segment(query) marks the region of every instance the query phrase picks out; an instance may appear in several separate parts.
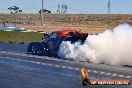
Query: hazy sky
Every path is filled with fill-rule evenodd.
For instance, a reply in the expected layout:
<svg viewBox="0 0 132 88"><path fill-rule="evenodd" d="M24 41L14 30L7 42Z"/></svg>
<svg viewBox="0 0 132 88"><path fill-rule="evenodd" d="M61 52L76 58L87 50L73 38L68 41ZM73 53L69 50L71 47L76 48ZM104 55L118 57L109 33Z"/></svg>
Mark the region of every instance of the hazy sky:
<svg viewBox="0 0 132 88"><path fill-rule="evenodd" d="M60 4L64 4L63 3L68 5L68 13L105 13L109 12L107 10L107 4L108 0L44 0L44 8L48 9L52 11L54 14L57 10L57 7L58 3ZM22 9L24 13L37 13L39 9L40 11L41 5L41 1L43 0L0 0L0 13L7 13L10 11L7 8L14 5L18 6ZM132 14L132 0L111 0L111 13L115 13L115 14L119 13L124 14Z"/></svg>

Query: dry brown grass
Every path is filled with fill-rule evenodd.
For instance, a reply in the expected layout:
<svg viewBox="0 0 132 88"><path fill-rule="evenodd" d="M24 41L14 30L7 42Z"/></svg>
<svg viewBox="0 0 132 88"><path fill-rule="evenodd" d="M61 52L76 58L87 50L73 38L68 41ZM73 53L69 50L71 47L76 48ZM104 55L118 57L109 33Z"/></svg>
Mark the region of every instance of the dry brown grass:
<svg viewBox="0 0 132 88"><path fill-rule="evenodd" d="M88 32L90 34L96 34L104 31L108 29L111 29L116 26L122 23L126 23L129 19L132 19L132 15L124 14L109 14L111 15L105 14L64 14L66 15L58 14L46 14L45 17L45 23L43 27L41 26L40 25L40 15L38 14L21 14L17 15L17 19L15 20L16 22L20 22L23 24L17 24L15 25L8 22L10 22L14 21L15 16L8 14L0 14L0 22L6 22L6 25L9 26L23 27L27 29L28 30L40 31L42 30L46 32L50 32L58 30L71 29L79 30L83 32Z"/></svg>

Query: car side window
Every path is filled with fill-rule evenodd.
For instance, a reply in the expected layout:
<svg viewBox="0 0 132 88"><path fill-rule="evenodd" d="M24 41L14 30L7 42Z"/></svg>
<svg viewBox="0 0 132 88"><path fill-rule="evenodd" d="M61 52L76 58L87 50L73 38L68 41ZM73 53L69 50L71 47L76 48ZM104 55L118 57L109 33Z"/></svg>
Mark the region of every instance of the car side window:
<svg viewBox="0 0 132 88"><path fill-rule="evenodd" d="M57 36L57 34L55 33L51 33L50 37L48 38L56 38Z"/></svg>
<svg viewBox="0 0 132 88"><path fill-rule="evenodd" d="M69 34L70 36L74 36L78 33L74 32L70 32Z"/></svg>

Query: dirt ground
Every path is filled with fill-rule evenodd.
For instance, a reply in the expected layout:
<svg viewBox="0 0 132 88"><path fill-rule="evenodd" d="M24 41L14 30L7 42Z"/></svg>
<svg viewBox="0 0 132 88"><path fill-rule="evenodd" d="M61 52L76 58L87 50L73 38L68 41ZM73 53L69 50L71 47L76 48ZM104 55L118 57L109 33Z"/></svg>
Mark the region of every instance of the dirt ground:
<svg viewBox="0 0 132 88"><path fill-rule="evenodd" d="M39 14L20 14L16 16L9 14L0 14L0 18L1 26L4 25L1 23L5 23L7 27L8 26L12 26L26 28L26 30L40 31L49 32L61 30L70 29L78 30L84 32L86 32L90 34L96 34L102 32L106 30L111 29L120 24L126 23L130 20L132 19L132 15L128 14L45 14L44 17L44 22L43 26L39 25L41 24L41 19ZM17 23L12 23L15 22Z"/></svg>

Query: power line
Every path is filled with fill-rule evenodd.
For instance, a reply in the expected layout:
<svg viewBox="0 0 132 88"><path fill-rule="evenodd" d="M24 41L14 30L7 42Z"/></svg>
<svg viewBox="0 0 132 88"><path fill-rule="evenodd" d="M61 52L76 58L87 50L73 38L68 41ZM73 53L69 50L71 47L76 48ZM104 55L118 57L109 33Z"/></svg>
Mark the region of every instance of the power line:
<svg viewBox="0 0 132 88"><path fill-rule="evenodd" d="M88 14L90 12L86 11L77 9L69 7L68 6L68 10L70 10L80 14Z"/></svg>

